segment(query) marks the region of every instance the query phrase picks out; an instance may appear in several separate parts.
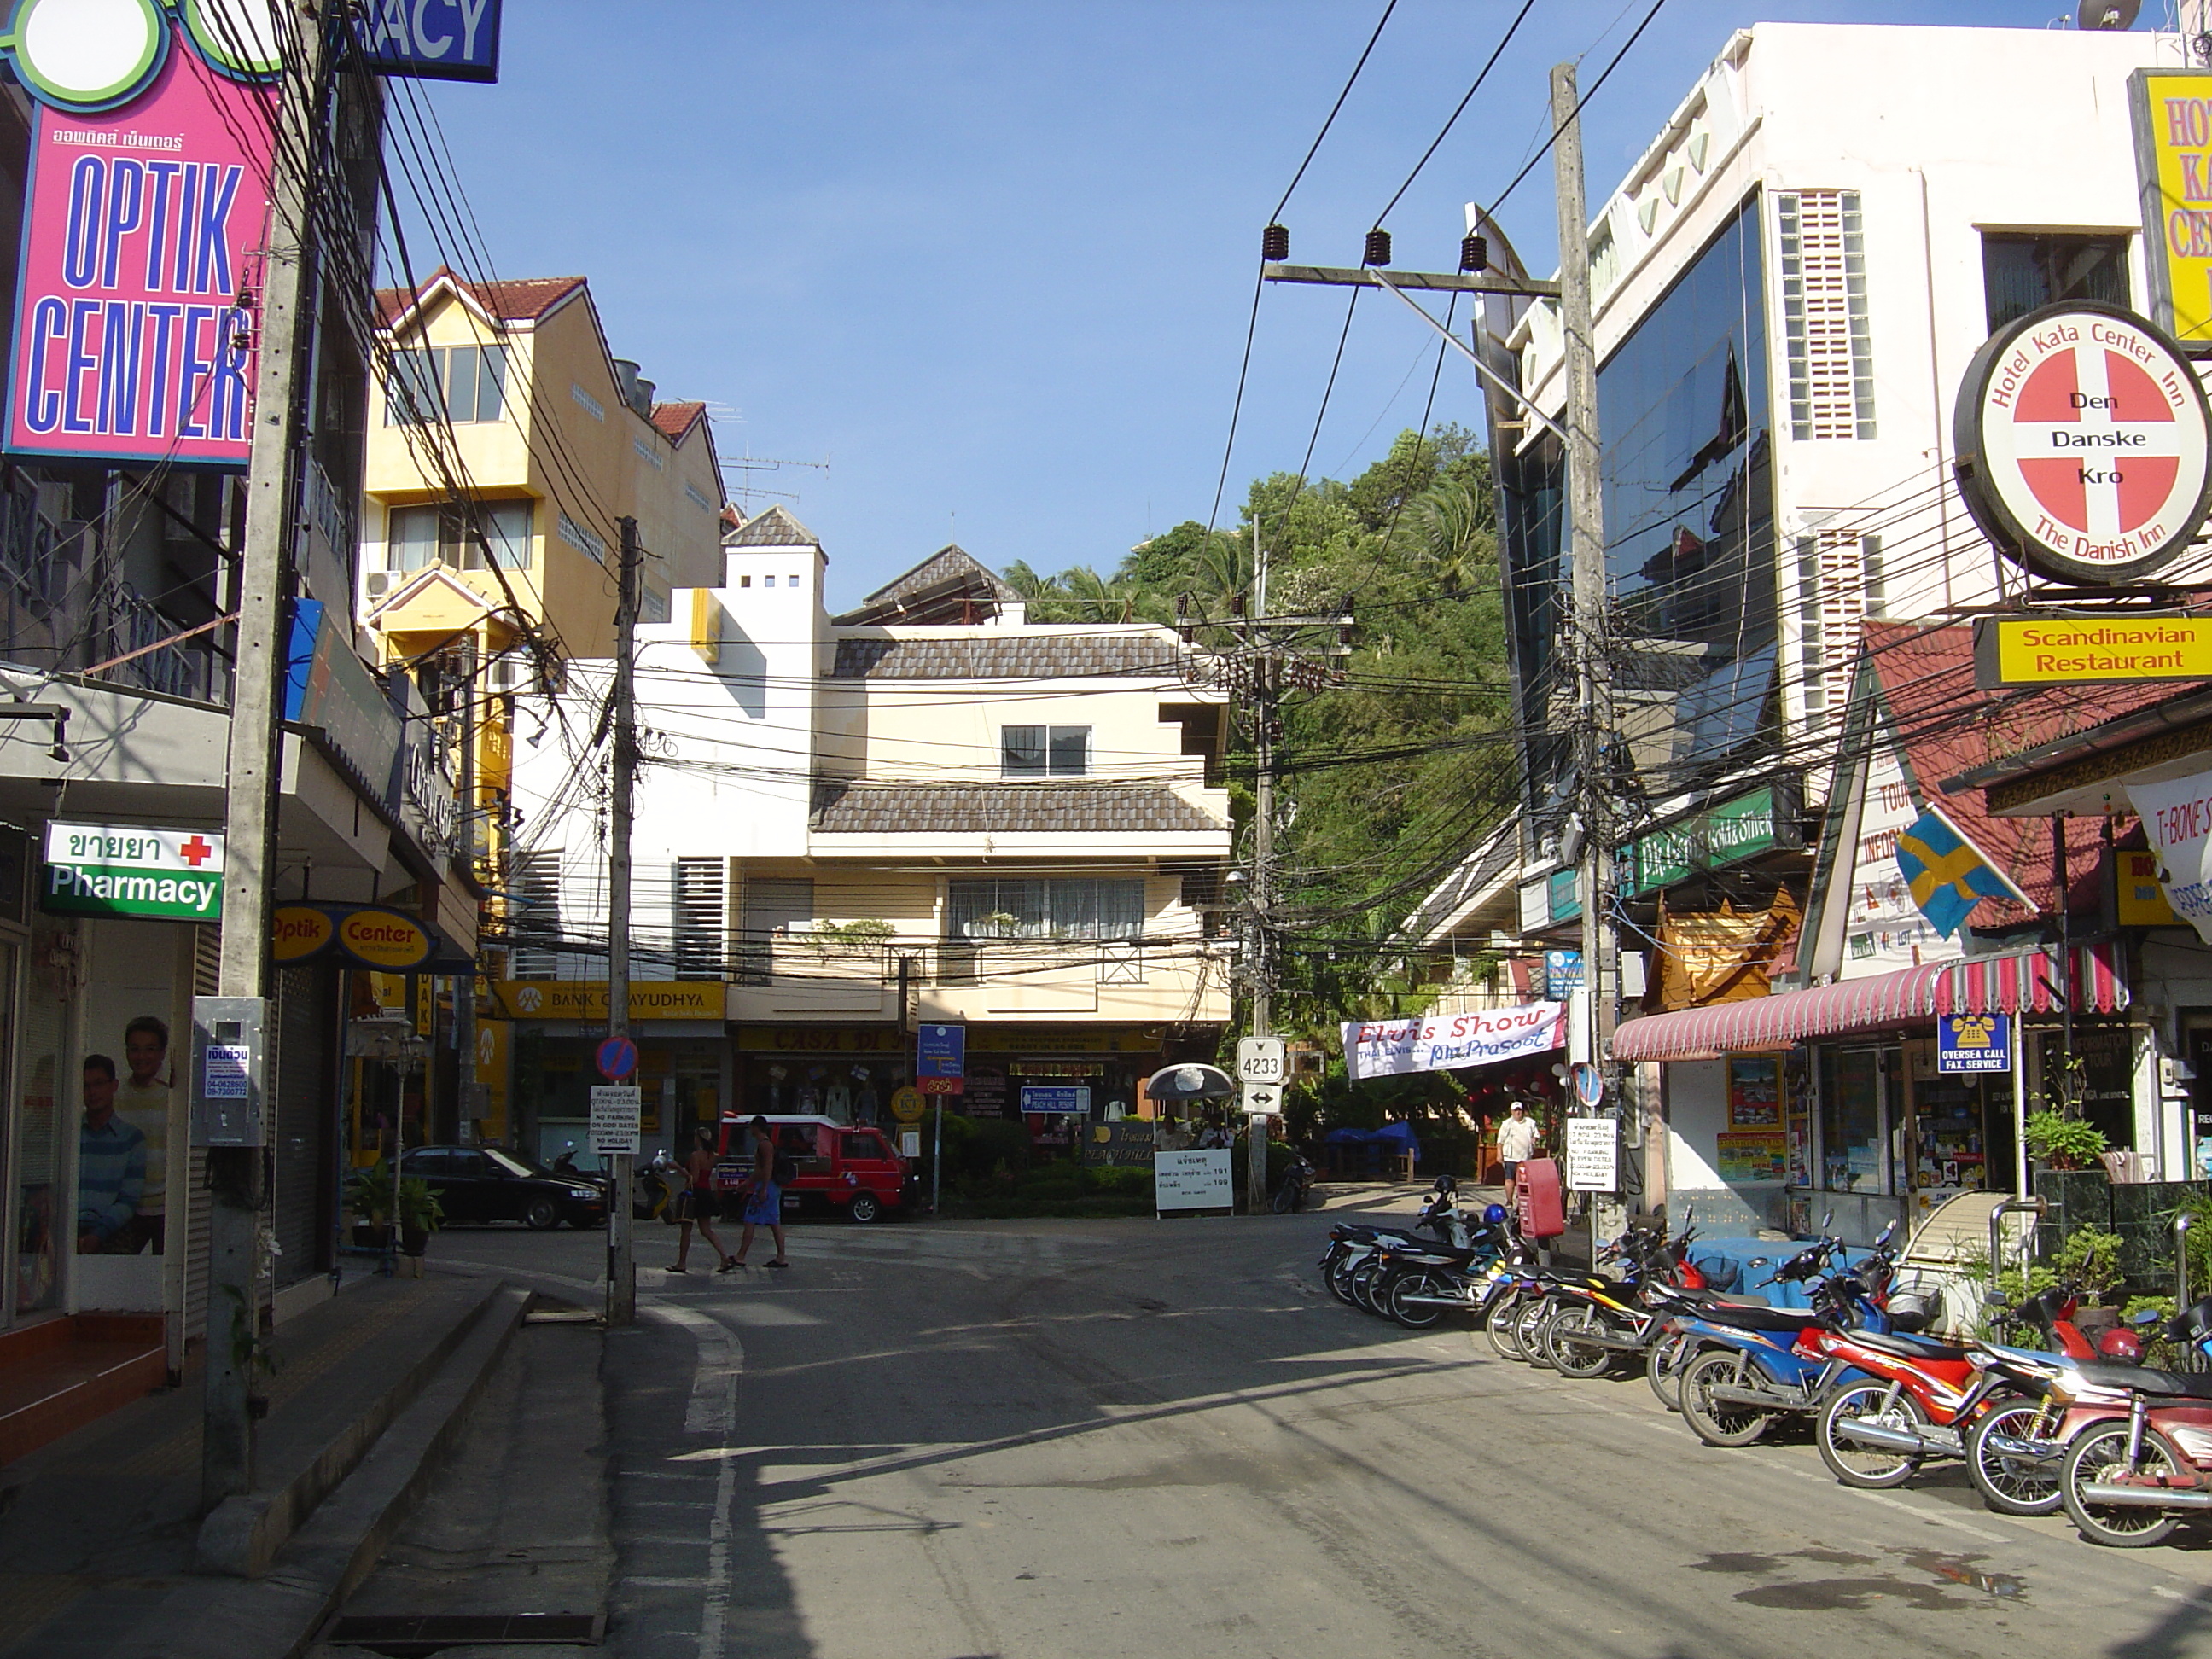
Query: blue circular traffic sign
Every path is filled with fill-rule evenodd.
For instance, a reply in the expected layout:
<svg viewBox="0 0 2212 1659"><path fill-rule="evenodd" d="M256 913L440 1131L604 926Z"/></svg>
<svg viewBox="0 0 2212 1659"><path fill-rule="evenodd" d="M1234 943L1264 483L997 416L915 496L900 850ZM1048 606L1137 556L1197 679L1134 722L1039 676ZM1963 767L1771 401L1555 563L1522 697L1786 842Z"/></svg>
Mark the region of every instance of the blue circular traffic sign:
<svg viewBox="0 0 2212 1659"><path fill-rule="evenodd" d="M596 1063L602 1075L611 1083L618 1083L632 1075L636 1070L639 1056L635 1043L626 1036L609 1036L596 1049Z"/></svg>

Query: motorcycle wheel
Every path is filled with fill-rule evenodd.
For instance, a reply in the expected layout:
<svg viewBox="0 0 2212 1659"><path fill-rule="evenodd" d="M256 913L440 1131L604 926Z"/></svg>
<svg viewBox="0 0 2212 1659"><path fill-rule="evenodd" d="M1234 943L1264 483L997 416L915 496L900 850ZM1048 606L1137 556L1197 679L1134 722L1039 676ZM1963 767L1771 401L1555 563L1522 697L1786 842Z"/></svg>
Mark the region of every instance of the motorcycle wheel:
<svg viewBox="0 0 2212 1659"><path fill-rule="evenodd" d="M1351 1287L1351 1276L1356 1269L1359 1259L1346 1252L1335 1257L1326 1270L1325 1278L1331 1293L1346 1304L1355 1307L1358 1306Z"/></svg>
<svg viewBox="0 0 2212 1659"><path fill-rule="evenodd" d="M1397 1276L1389 1286L1386 1304L1389 1316L1402 1328L1413 1330L1428 1329L1439 1322L1446 1310L1439 1307L1407 1304L1404 1298L1409 1296L1439 1295L1450 1287L1441 1275L1430 1270L1417 1270Z"/></svg>
<svg viewBox="0 0 2212 1659"><path fill-rule="evenodd" d="M1587 1340L1594 1334L1604 1332L1606 1327L1595 1310L1585 1304L1569 1304L1544 1328L1544 1352L1547 1364L1564 1376L1587 1379L1602 1375L1613 1363L1615 1351Z"/></svg>
<svg viewBox="0 0 2212 1659"><path fill-rule="evenodd" d="M1541 1369L1551 1369L1544 1342L1545 1327L1559 1311L1559 1305L1547 1297L1539 1296L1531 1298L1517 1316L1515 1334L1525 1362Z"/></svg>
<svg viewBox="0 0 2212 1659"><path fill-rule="evenodd" d="M1970 1478L1988 1508L2000 1513L2025 1516L2055 1514L2063 1505L2059 1460L2039 1463L2004 1456L1988 1443L1992 1436L2020 1439L2045 1439L2045 1404L2033 1400L2017 1399L1998 1402L1978 1419L1966 1443Z"/></svg>
<svg viewBox="0 0 2212 1659"><path fill-rule="evenodd" d="M1370 1256L1364 1260L1352 1272L1350 1285L1355 1305L1369 1314L1382 1316L1373 1295L1376 1282L1383 1265L1379 1257Z"/></svg>
<svg viewBox="0 0 2212 1659"><path fill-rule="evenodd" d="M1885 1427L1916 1431L1928 1421L1925 1413L1910 1395L1901 1390L1890 1401L1891 1383L1879 1379L1846 1385L1832 1395L1816 1420L1816 1441L1821 1459L1841 1484L1863 1489L1884 1489L1902 1485L1918 1471L1927 1455L1871 1446L1853 1440L1839 1431L1845 1421L1858 1418Z"/></svg>
<svg viewBox="0 0 2212 1659"><path fill-rule="evenodd" d="M2146 1425L2138 1462L2131 1471L2126 1462L2130 1427L2122 1420L2093 1425L2075 1437L2066 1456L2061 1484L2061 1501L2083 1540L2111 1547L2146 1548L2166 1541L2179 1526L2179 1516L2171 1511L2130 1506L2089 1506L2079 1496L2083 1486L2122 1474L2175 1475L2190 1468L2165 1435Z"/></svg>
<svg viewBox="0 0 2212 1659"><path fill-rule="evenodd" d="M1677 1333L1662 1338L1647 1354L1646 1379L1658 1401L1669 1412L1680 1412L1681 1373L1697 1353L1695 1339L1687 1333Z"/></svg>
<svg viewBox="0 0 2212 1659"><path fill-rule="evenodd" d="M1747 1381L1747 1362L1739 1351L1724 1348L1706 1352L1691 1363L1682 1374L1680 1387L1680 1414L1702 1441L1717 1447L1738 1448L1759 1440L1774 1420L1774 1414L1752 1407L1721 1402L1711 1397L1718 1388L1741 1386Z"/></svg>
<svg viewBox="0 0 2212 1659"><path fill-rule="evenodd" d="M1296 1206L1296 1183L1287 1177L1276 1189L1271 1202L1272 1212L1278 1215L1290 1213Z"/></svg>
<svg viewBox="0 0 2212 1659"><path fill-rule="evenodd" d="M1491 1308L1486 1323L1487 1334L1492 1349L1502 1358L1516 1362L1524 1359L1515 1330L1515 1323L1521 1309L1522 1294L1517 1291L1505 1292Z"/></svg>

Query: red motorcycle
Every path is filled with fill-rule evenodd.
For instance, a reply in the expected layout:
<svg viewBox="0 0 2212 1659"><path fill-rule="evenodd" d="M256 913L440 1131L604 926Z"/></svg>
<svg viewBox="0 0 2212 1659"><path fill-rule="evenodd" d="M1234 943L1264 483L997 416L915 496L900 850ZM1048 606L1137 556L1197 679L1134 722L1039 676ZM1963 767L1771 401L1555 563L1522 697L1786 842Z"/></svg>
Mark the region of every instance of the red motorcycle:
<svg viewBox="0 0 2212 1659"><path fill-rule="evenodd" d="M2185 1517L2212 1512L2212 1375L2105 1364L2076 1364L2051 1383L2052 1391L2068 1407L2060 1436L2068 1444L2060 1486L2064 1507L2081 1535L2089 1542L2120 1547L2144 1547L2164 1542ZM2212 1297L2207 1297L2173 1320L2166 1334L2193 1354L2212 1354Z"/></svg>

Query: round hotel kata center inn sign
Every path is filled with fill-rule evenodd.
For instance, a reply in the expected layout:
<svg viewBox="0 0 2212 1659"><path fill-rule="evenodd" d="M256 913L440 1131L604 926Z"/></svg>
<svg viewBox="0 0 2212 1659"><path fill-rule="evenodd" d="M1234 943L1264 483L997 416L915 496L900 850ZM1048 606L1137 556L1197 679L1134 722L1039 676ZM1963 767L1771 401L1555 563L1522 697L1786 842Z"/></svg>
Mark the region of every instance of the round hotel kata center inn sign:
<svg viewBox="0 0 2212 1659"><path fill-rule="evenodd" d="M2095 301L2068 301L2032 313L1994 334L1976 354L1961 386L1954 417L1955 471L1965 500L1980 527L2006 555L2053 580L2092 585L2121 583L2149 574L2172 561L2193 538L2206 515L2208 471L2212 471L2212 416L2193 368L2170 337L2139 316Z"/></svg>

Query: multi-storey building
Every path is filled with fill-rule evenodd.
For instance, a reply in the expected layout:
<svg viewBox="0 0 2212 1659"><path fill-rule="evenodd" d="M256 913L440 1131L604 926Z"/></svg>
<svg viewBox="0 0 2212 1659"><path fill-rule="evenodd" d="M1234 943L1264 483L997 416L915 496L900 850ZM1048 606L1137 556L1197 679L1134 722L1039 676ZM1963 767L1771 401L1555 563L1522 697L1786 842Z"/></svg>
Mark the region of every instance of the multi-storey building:
<svg viewBox="0 0 2212 1659"><path fill-rule="evenodd" d="M659 400L636 362L612 356L586 278L571 276L471 283L442 268L414 287L380 293L379 329L392 364L371 396L361 520L360 607L389 665L407 667L430 695L440 741L458 774L466 748L471 797L462 817L475 866L489 890L489 914L503 924L512 883L506 867L515 696L558 681L570 659L605 659L612 648L621 520L634 519L641 553L641 613L649 625L669 621L674 592L719 580L723 492L706 404ZM438 1133L506 1139L503 1027L493 1025L482 1079L486 1092L466 1110L445 1112Z"/></svg>
<svg viewBox="0 0 2212 1659"><path fill-rule="evenodd" d="M1780 1219L1784 1184L1836 1193L1852 1227L1871 1229L1922 1191L2010 1183L2011 1130L1994 1097L1937 1077L1932 1056L1936 992L1897 980L1951 957L2031 947L2058 929L2048 836L1996 836L2028 904L1990 901L1952 939L1924 926L1890 856L1894 831L1943 796L1937 753L1909 741L1936 719L1900 682L1914 626L2017 600L2022 584L1976 531L1952 483L1952 406L1970 359L1994 330L2045 302L2077 297L2150 307L2129 88L2136 70L2187 66L2183 42L2166 33L1765 25L1736 33L1595 216L1590 237L1609 608L1605 640L1619 708L1605 791L1617 814L1618 890L1602 901L1626 948L1647 953L1650 1011L1696 1009L1623 1023L1615 1053L1644 1066L1643 1103L1667 1122L1644 1198L1670 1194L1744 1221ZM1578 834L1572 761L1562 460L1556 438L1504 400L1493 406L1512 665L1528 729L1520 924L1532 945L1572 945L1584 896L1561 845ZM1565 393L1557 312L1542 301L1514 318L1503 341L1528 398L1555 418ZM1758 1035L1692 1018L1731 999L1763 999ZM1822 988L1830 981L1865 983L1849 1007ZM2161 580L2203 586L2203 558ZM1869 649L1881 672L1854 675Z"/></svg>
<svg viewBox="0 0 2212 1659"><path fill-rule="evenodd" d="M672 619L641 628L636 689L646 761L637 797L633 1015L643 1052L650 1137L668 1142L723 1112L815 1110L875 1120L912 1069L916 1022L964 1023L969 1055L965 1111L1028 1117L1040 1139L1065 1141L1071 1121L1139 1112L1141 1079L1167 1060L1212 1042L1228 1011L1227 962L1211 922L1231 839L1226 793L1209 780L1222 733L1224 694L1204 682L1170 629L1028 623L1013 592L958 548L947 548L842 616L823 607L825 556L812 534L781 507L769 507L726 536L718 582L678 594ZM526 697L517 719L550 734L517 761L515 799L525 821L514 880L527 902L513 923L513 979L497 990L514 1024L517 1104L534 1150L580 1138L590 1046L603 1029L606 879L603 785L559 748L557 711ZM564 696L580 717L604 696L607 665L575 663Z"/></svg>

